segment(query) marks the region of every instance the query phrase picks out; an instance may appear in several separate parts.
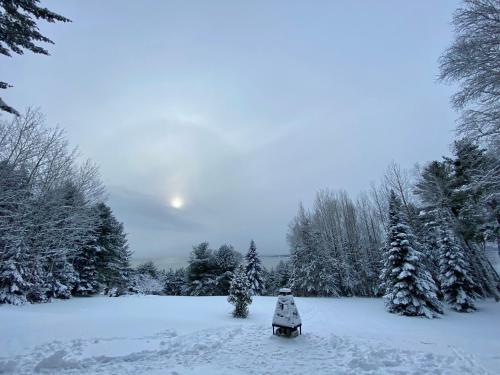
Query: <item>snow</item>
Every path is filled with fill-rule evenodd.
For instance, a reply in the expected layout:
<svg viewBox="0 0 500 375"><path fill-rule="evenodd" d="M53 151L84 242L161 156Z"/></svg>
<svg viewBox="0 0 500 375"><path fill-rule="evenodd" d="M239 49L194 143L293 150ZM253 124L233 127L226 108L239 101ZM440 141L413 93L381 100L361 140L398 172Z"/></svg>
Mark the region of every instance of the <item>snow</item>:
<svg viewBox="0 0 500 375"><path fill-rule="evenodd" d="M404 374L500 374L500 303L480 301L477 312L469 314L447 311L441 319L412 318L386 313L382 299L354 298L294 298L303 321L303 335L292 339L273 336L271 326L276 297L254 297L248 319L236 319L231 316L232 306L222 297L127 296L116 298L103 297L79 298L47 304L16 306L0 305L0 374L149 374L158 375L235 374Z"/></svg>
<svg viewBox="0 0 500 375"><path fill-rule="evenodd" d="M292 295L280 295L276 304L275 310L272 323L275 325L282 327L296 328L301 324L301 320L300 315L296 306ZM283 288L279 291L282 292L286 290L286 288Z"/></svg>

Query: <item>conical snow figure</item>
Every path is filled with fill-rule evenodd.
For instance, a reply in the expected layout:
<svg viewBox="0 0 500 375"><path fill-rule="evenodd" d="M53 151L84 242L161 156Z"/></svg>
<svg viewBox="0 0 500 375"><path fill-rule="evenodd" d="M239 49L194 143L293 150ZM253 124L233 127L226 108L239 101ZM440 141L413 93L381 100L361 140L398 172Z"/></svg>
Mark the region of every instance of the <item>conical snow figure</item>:
<svg viewBox="0 0 500 375"><path fill-rule="evenodd" d="M296 337L300 333L301 335L301 327L302 325L300 316L289 288L283 288L279 290L278 302L276 306L272 324L273 330L273 334L282 335L280 336ZM275 327L277 328L275 333Z"/></svg>

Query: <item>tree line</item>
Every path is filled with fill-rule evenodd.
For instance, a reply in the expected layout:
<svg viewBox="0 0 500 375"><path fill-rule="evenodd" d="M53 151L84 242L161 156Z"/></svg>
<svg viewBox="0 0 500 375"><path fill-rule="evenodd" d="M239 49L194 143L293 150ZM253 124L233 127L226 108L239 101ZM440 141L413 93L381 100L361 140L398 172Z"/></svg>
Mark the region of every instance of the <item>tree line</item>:
<svg viewBox="0 0 500 375"><path fill-rule="evenodd" d="M76 149L70 149L62 129L46 127L42 113L29 109L21 116L16 116L10 121L0 120L0 303L20 304L26 302L44 302L54 298L68 298L73 295L86 296L100 292L126 288L130 278L129 252L123 224L118 221L111 210L104 202L104 188L99 177L97 167L89 161L79 162Z"/></svg>

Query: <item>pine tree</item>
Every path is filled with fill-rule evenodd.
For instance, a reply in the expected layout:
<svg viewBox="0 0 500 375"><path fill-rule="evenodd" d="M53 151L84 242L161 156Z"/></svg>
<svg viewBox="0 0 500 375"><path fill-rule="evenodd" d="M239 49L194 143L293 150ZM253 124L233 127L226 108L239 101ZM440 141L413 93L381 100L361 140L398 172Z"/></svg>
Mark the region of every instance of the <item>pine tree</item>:
<svg viewBox="0 0 500 375"><path fill-rule="evenodd" d="M99 282L109 290L115 289L121 292L125 289L128 283L130 271L130 266L129 261L131 254L128 250L127 240L123 225L115 217L111 209L105 203L99 203L96 207L98 214L98 226L96 232L97 237L96 242L99 250L97 254L97 269Z"/></svg>
<svg viewBox="0 0 500 375"><path fill-rule="evenodd" d="M11 0L7 1L0 1L0 31L0 54L11 57L11 52L22 55L26 49L36 54L49 55L48 51L40 46L35 44L36 42L53 43L50 39L40 33L39 29L35 21L44 20L50 23L58 22L69 22L70 20L45 8L39 7L38 4L39 0ZM0 111L4 111L18 115L17 111L8 105L0 98ZM7 89L10 85L0 81L0 89Z"/></svg>
<svg viewBox="0 0 500 375"><path fill-rule="evenodd" d="M248 315L248 305L252 303L251 291L248 279L243 265L240 265L234 273L231 283L229 291L228 301L236 307L233 312L233 316L239 318L246 318Z"/></svg>
<svg viewBox="0 0 500 375"><path fill-rule="evenodd" d="M97 256L98 250L93 240L81 248L74 262L74 266L78 273L78 280L74 288L74 294L81 296L89 296L97 293L99 289L97 266Z"/></svg>
<svg viewBox="0 0 500 375"><path fill-rule="evenodd" d="M16 170L13 165L5 161L0 161L0 303L7 303L17 305L27 302L27 294L33 286L30 281L29 258L29 249L24 238L24 229L23 224L29 217L29 209L28 200L30 196L27 187L27 175L22 171Z"/></svg>
<svg viewBox="0 0 500 375"><path fill-rule="evenodd" d="M457 244L457 240L449 229L445 228L443 222L440 232L439 247L440 245L440 255L439 259L441 288L446 302L455 310L461 312L469 312L475 310L474 300L478 295L476 291L477 287L470 275L470 266L462 248Z"/></svg>
<svg viewBox="0 0 500 375"><path fill-rule="evenodd" d="M389 229L386 248L384 255L384 266L381 276L381 288L386 291L384 297L387 310L392 313L411 316L425 316L429 318L436 317L438 313L442 313L442 308L437 296L437 287L429 272L424 267L422 263L422 254L414 248L415 239L409 226L404 217L399 199L391 190L389 205Z"/></svg>
<svg viewBox="0 0 500 375"><path fill-rule="evenodd" d="M209 247L208 242L203 242L193 248L190 257L188 266L186 270L187 284L189 295L212 295L215 288L215 275L216 273L212 251Z"/></svg>
<svg viewBox="0 0 500 375"><path fill-rule="evenodd" d="M212 253L213 274L214 282L213 289L211 293L213 295L228 295L230 285L234 270L242 263L242 257L240 253L236 251L232 245L224 244L217 250Z"/></svg>
<svg viewBox="0 0 500 375"><path fill-rule="evenodd" d="M246 269L246 274L249 281L252 295L259 295L263 294L264 290L263 267L256 248L255 241L251 240L250 246L248 251L245 257Z"/></svg>

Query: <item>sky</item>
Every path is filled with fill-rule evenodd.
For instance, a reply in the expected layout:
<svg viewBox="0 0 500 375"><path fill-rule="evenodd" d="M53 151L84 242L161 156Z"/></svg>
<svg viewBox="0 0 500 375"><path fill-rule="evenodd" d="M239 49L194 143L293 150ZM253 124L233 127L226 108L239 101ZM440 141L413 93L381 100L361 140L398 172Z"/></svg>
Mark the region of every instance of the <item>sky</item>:
<svg viewBox="0 0 500 375"><path fill-rule="evenodd" d="M437 81L439 56L452 41L451 17L459 2L450 0L396 1L221 1L133 1L67 0L63 1L42 1L43 5L73 20L69 24L42 25L41 30L56 43L48 47L51 57L29 54L12 58L0 57L1 79L16 86L1 93L4 100L14 108L39 107L46 116L48 125L65 127L70 143L78 146L82 156L98 163L109 197L108 201L119 220L123 220L135 258L157 258L188 255L193 245L208 240L213 247L229 242L242 252L247 250L250 239L254 239L261 254L287 254L286 232L301 200L308 207L319 189L344 189L354 197L380 178L393 159L406 168L448 154L457 115L448 104L453 88Z"/></svg>

